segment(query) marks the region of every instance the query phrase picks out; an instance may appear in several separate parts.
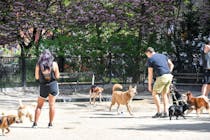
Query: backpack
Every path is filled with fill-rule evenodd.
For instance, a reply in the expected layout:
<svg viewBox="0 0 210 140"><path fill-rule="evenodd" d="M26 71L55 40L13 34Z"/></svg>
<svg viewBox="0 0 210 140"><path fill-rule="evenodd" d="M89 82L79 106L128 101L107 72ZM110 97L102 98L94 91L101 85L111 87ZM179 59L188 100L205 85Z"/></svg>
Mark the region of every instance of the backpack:
<svg viewBox="0 0 210 140"><path fill-rule="evenodd" d="M44 66L44 69L41 69L41 72L45 80L49 82L50 80L51 82L51 74L52 68L51 68Z"/></svg>

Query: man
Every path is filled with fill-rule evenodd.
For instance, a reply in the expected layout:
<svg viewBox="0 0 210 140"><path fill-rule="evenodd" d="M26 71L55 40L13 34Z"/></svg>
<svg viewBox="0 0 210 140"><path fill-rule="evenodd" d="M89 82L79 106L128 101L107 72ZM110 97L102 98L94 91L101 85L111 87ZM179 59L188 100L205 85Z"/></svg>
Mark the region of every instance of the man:
<svg viewBox="0 0 210 140"><path fill-rule="evenodd" d="M202 95L207 96L208 96L210 84L210 38L207 43L204 47L202 55L203 59L204 76L204 83L202 87Z"/></svg>
<svg viewBox="0 0 210 140"><path fill-rule="evenodd" d="M168 103L168 97L167 93L169 93L169 88L173 77L171 73L174 67L174 66L170 59L168 59L168 57L162 54L155 53L154 49L150 47L145 51L145 53L148 58L148 63L147 61L148 67L148 88L149 92L151 92L155 103L157 108L157 113L151 118L167 117ZM161 113L160 104L160 99L159 95L161 92L163 99L164 109L163 113ZM155 72L157 76L153 88L152 87L153 76L154 72Z"/></svg>

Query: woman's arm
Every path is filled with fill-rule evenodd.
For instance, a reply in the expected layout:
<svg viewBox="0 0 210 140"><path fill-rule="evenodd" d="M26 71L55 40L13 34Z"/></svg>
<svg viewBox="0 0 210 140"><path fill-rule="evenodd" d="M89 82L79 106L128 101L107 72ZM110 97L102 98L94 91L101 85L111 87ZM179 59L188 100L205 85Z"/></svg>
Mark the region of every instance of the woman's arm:
<svg viewBox="0 0 210 140"><path fill-rule="evenodd" d="M39 80L39 65L36 65L35 70L35 79L38 80Z"/></svg>
<svg viewBox="0 0 210 140"><path fill-rule="evenodd" d="M58 79L59 79L60 75L58 64L55 62L53 62L53 67L55 75L55 78Z"/></svg>

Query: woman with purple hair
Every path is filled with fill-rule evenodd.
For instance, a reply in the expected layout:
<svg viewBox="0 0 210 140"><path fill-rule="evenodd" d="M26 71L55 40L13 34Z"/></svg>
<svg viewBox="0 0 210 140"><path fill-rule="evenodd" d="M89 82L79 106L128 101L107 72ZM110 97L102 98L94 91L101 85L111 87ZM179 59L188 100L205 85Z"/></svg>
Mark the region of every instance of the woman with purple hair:
<svg viewBox="0 0 210 140"><path fill-rule="evenodd" d="M58 65L57 63L53 61L54 59L54 58L49 50L45 49L43 52L40 56L38 61L36 65L35 72L35 79L39 81L40 85L40 95L38 98L37 102L37 106L35 112L34 122L32 127L35 128L37 127L37 123L40 115L41 114L41 110L47 97L48 97L49 107L49 122L48 127L50 128L52 127L52 123L54 119L55 111L55 103L56 97L59 93L59 90L57 80L58 79L60 75Z"/></svg>

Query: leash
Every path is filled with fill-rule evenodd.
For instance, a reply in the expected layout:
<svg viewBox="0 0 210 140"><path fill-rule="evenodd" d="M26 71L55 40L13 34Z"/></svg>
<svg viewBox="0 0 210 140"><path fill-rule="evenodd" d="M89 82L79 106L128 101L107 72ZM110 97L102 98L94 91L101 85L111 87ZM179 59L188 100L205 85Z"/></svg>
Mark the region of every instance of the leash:
<svg viewBox="0 0 210 140"><path fill-rule="evenodd" d="M182 99L178 100L175 95L174 89L175 91L174 86L172 83L172 92L171 93L175 100L175 101L172 102L177 104L175 105L179 105L179 102L182 101L185 103L187 103Z"/></svg>
<svg viewBox="0 0 210 140"><path fill-rule="evenodd" d="M174 96L175 101L172 102L177 104L175 105L178 105L178 102L183 100L178 100L175 95L174 90L172 93L173 98Z"/></svg>

